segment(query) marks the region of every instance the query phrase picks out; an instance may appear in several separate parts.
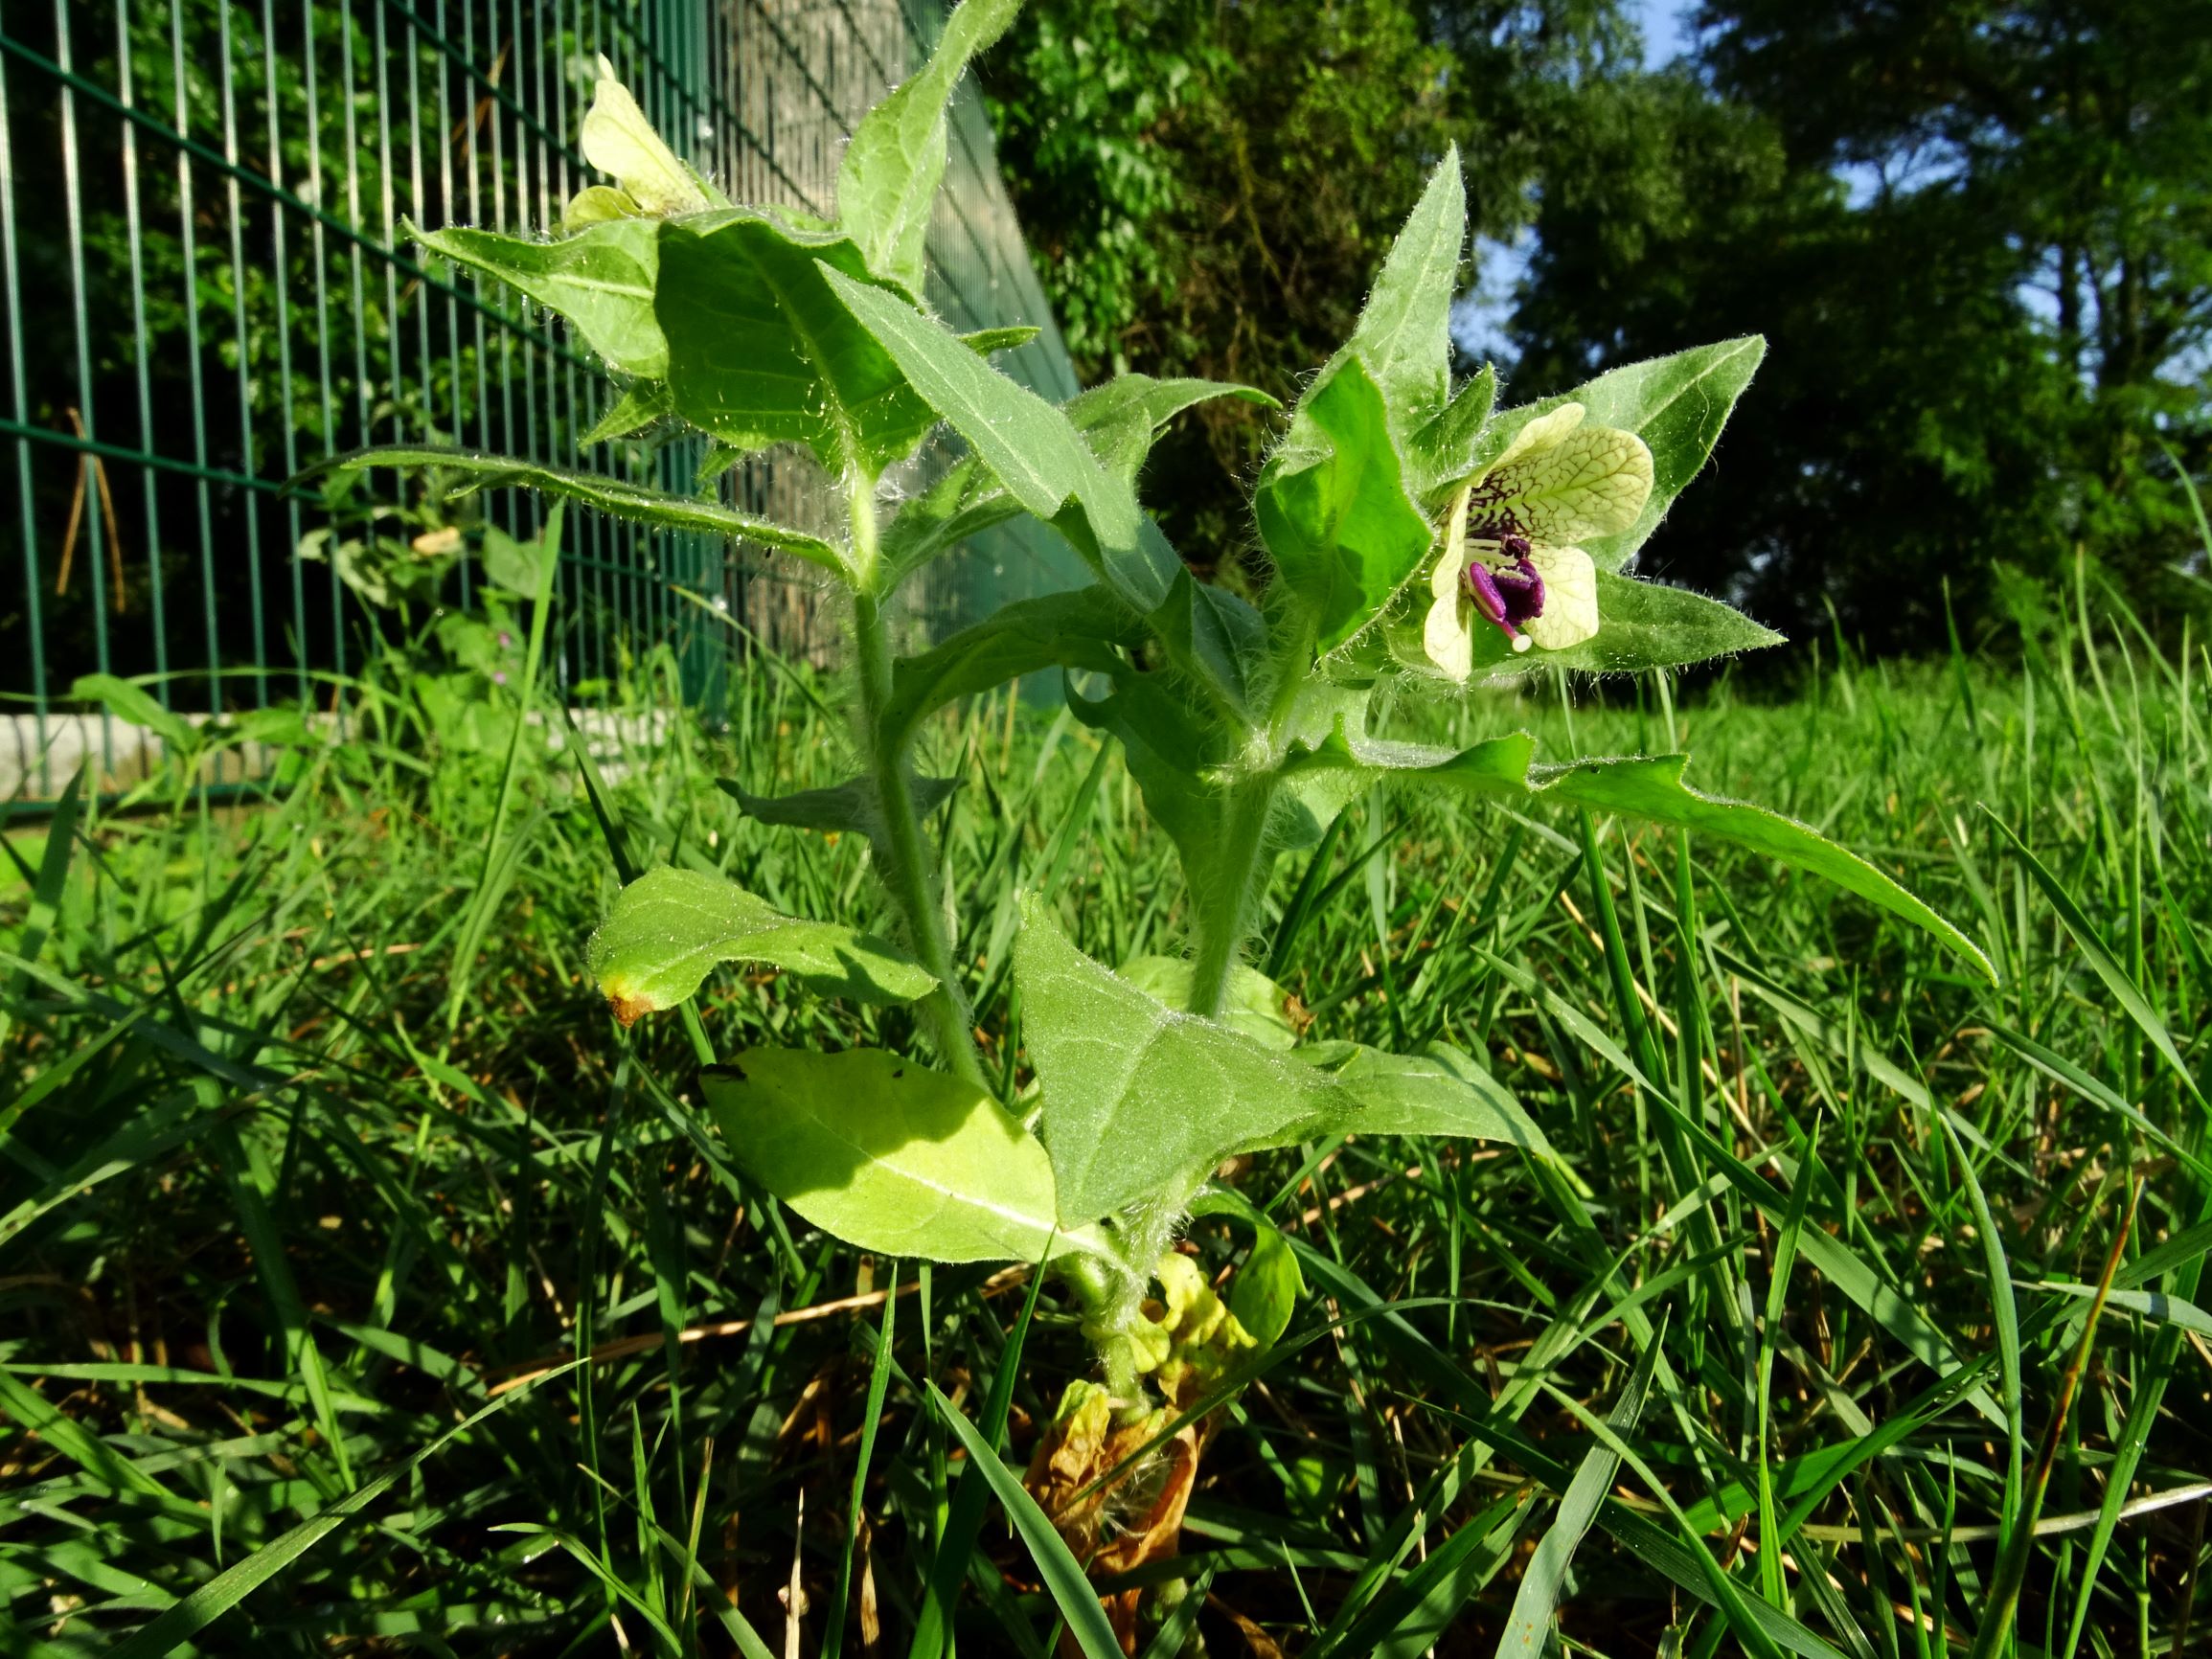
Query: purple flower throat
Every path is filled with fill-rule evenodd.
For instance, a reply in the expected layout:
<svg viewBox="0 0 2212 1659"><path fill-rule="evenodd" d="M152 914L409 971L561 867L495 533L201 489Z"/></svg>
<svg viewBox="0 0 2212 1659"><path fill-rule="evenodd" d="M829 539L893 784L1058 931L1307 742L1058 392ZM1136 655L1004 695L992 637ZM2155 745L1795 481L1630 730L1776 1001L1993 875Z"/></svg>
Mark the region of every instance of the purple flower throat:
<svg viewBox="0 0 2212 1659"><path fill-rule="evenodd" d="M1543 614L1545 594L1544 582L1529 557L1529 542L1518 536L1501 537L1501 552L1515 559L1512 567L1494 571L1479 557L1470 561L1464 579L1476 608L1511 639L1517 636L1523 624Z"/></svg>

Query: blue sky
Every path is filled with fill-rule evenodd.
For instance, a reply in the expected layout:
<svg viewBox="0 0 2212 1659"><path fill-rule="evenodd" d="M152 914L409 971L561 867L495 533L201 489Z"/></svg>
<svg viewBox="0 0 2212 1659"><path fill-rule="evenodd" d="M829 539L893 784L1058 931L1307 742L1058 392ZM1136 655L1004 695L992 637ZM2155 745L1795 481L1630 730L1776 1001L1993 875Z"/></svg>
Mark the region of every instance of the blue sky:
<svg viewBox="0 0 2212 1659"><path fill-rule="evenodd" d="M1454 307L1453 333L1461 347L1479 358L1496 353L1504 321L1510 309L1512 289L1525 266L1534 239L1526 238L1514 246L1485 240L1477 244L1474 288ZM1694 0L1630 0L1630 9L1644 34L1647 64L1655 67L1665 64L1688 47L1691 34L1682 15Z"/></svg>
<svg viewBox="0 0 2212 1659"><path fill-rule="evenodd" d="M1689 31L1684 27L1681 15L1684 8L1679 0L1639 0L1633 8L1645 34L1647 61L1654 66L1665 63L1688 45Z"/></svg>

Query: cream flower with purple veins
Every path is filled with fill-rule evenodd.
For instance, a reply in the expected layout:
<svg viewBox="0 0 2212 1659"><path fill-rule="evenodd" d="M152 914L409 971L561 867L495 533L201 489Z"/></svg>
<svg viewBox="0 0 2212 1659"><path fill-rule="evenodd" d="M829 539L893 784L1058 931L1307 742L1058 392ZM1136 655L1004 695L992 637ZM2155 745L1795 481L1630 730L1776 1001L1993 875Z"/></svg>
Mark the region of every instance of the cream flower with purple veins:
<svg viewBox="0 0 2212 1659"><path fill-rule="evenodd" d="M616 185L590 185L572 198L563 215L563 227L572 232L607 219L664 216L697 212L719 205L696 173L669 149L604 55L599 57L595 97L582 124L581 146L585 160L597 170L614 177Z"/></svg>
<svg viewBox="0 0 2212 1659"><path fill-rule="evenodd" d="M1480 625L1498 627L1516 651L1565 649L1599 632L1595 564L1576 542L1621 532L1636 522L1653 485L1653 458L1640 437L1623 430L1585 423L1585 406L1569 402L1527 423L1496 460L1453 493L1430 586L1433 599L1423 632L1425 653L1446 675L1464 683L1472 673L1475 635Z"/></svg>

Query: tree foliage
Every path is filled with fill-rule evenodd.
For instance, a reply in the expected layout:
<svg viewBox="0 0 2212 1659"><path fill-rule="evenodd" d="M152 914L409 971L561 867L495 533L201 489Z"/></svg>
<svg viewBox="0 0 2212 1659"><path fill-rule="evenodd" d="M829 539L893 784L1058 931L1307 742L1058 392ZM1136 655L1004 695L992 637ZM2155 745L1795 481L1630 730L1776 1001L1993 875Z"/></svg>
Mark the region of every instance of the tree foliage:
<svg viewBox="0 0 2212 1659"><path fill-rule="evenodd" d="M2201 475L2208 458L2205 371L2212 317L2211 0L1716 0L1699 10L1696 58L1647 71L1634 30L1611 0L1421 5L1396 0L1272 9L1193 0L1038 0L989 64L1009 181L1082 370L1204 374L1294 395L1289 376L1340 337L1385 235L1417 196L1423 169L1459 144L1474 234L1502 240L1531 227L1535 250L1506 326L1506 376L1517 400L1724 334L1769 338L1757 409L1720 456L1730 489L1687 499L1646 554L1646 570L1729 596L1793 635L1825 634L1831 603L1850 631L1879 648L1935 645L1945 637L1946 588L1962 622L1987 603L1993 558L2049 572L2084 553L2142 603L2193 543L2193 522L2164 445ZM1268 426L1261 409L1221 402L1203 413L1210 453L1162 451L1148 490L1178 544L1202 567L1250 540L1233 484L1257 466Z"/></svg>
<svg viewBox="0 0 2212 1659"><path fill-rule="evenodd" d="M2158 440L2204 461L2206 328L2212 325L2211 120L2201 92L2212 68L2212 9L2198 0L2034 0L1903 6L1876 0L1735 0L1699 12L1705 44L1698 63L1592 85L1548 158L1534 261L1512 320L1521 393L1578 380L1595 363L1641 357L1725 329L1767 333L1774 348L1760 387L1761 416L1731 439L1724 510L1691 499L1655 552L1666 573L1736 595L1765 621L1802 633L1834 602L1848 626L1878 647L1930 646L1943 639L1945 583L1963 611L1982 602L1993 557L2049 570L2083 552L2140 597L2189 545L2188 508Z"/></svg>
<svg viewBox="0 0 2212 1659"><path fill-rule="evenodd" d="M1528 214L1526 188L1575 78L1610 65L1632 41L1614 0L1418 5L1409 0L1335 0L1325 6L1220 6L1210 0L1033 0L985 68L1008 183L1080 372L1087 381L1126 369L1243 382L1293 402L1301 375L1349 334L1368 282L1435 164L1463 134L1480 145L1479 164L1467 168L1471 218L1478 234L1509 235ZM1161 451L1148 489L1172 537L1202 567L1251 538L1240 500L1271 430L1260 408L1220 403L1199 413L1207 444Z"/></svg>

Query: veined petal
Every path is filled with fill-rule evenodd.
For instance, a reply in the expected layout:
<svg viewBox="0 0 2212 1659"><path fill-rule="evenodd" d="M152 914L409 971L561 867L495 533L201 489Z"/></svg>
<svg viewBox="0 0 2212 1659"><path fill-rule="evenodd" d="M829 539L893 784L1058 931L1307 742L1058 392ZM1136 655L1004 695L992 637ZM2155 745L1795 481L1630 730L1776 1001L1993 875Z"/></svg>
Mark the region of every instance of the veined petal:
<svg viewBox="0 0 2212 1659"><path fill-rule="evenodd" d="M664 143L631 95L615 75L611 62L602 56L593 102L582 125L581 147L587 162L598 170L613 177L647 216L658 216L701 211L712 205L692 173Z"/></svg>
<svg viewBox="0 0 2212 1659"><path fill-rule="evenodd" d="M1472 487L1462 487L1454 496L1442 539L1443 551L1432 572L1430 584L1432 595L1441 600L1457 594L1460 590L1467 561L1466 539L1465 534Z"/></svg>
<svg viewBox="0 0 2212 1659"><path fill-rule="evenodd" d="M1527 453L1511 466L1493 469L1492 481L1502 492L1500 504L1532 541L1564 547L1586 537L1612 534L1635 523L1652 490L1653 478L1652 454L1638 436L1619 429L1586 425L1563 434L1556 443Z"/></svg>
<svg viewBox="0 0 2212 1659"><path fill-rule="evenodd" d="M1563 649L1593 637L1600 627L1594 563L1586 553L1575 547L1537 546L1527 556L1544 581L1543 611L1523 624L1524 632L1540 648L1549 650Z"/></svg>
<svg viewBox="0 0 2212 1659"><path fill-rule="evenodd" d="M1569 401L1525 424L1487 471L1487 476L1494 478L1524 458L1551 447L1581 424L1585 415L1585 405Z"/></svg>
<svg viewBox="0 0 2212 1659"><path fill-rule="evenodd" d="M1460 592L1438 594L1426 614L1424 632L1424 649L1430 660L1443 672L1455 681L1465 683L1471 674L1473 606Z"/></svg>

